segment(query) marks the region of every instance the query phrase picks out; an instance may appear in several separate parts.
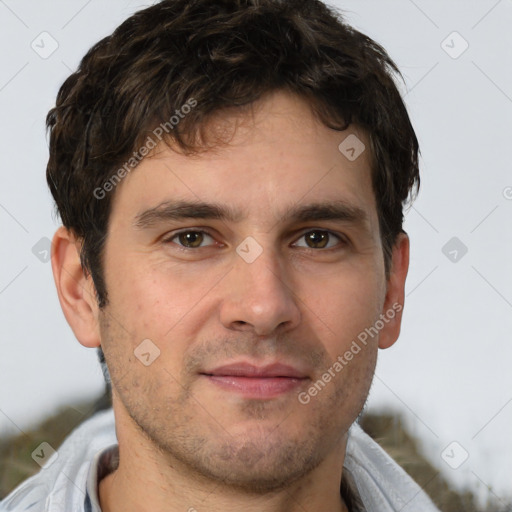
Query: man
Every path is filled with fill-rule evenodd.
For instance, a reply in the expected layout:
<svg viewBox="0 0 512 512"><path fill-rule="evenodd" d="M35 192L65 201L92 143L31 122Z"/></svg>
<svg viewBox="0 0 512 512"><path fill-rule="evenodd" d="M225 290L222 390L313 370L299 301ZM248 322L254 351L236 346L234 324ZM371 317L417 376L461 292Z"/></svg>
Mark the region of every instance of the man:
<svg viewBox="0 0 512 512"><path fill-rule="evenodd" d="M366 401L376 363L377 349L390 347L399 336L410 243L402 229L403 205L419 184L417 140L392 76L398 71L382 47L345 24L336 13L317 0L165 0L134 15L87 53L77 72L66 80L48 117L51 152L46 175L63 223L52 241L52 266L62 310L81 345L99 348L112 384L113 409L96 415L73 432L58 450L58 457L4 500L0 510L125 512L146 510L155 512L240 510L275 511L424 511L437 510L419 488L355 423Z"/></svg>

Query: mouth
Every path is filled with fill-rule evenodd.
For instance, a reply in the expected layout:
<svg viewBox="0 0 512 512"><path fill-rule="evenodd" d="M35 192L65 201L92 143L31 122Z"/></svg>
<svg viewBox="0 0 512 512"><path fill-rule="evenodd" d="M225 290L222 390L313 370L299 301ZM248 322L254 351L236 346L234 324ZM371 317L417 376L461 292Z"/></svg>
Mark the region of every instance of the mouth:
<svg viewBox="0 0 512 512"><path fill-rule="evenodd" d="M261 399L273 398L293 391L302 386L309 378L306 373L292 366L278 363L263 366L259 366L247 363L235 363L226 365L201 373L211 384L223 390L236 393L246 398Z"/></svg>

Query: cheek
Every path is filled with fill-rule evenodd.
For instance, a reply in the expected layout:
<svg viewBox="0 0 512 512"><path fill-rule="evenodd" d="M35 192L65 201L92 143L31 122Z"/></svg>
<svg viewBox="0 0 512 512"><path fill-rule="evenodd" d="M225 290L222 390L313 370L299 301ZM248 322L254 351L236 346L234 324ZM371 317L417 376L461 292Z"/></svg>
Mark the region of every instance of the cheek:
<svg viewBox="0 0 512 512"><path fill-rule="evenodd" d="M123 328L122 337L125 351L133 351L144 339L150 339L161 351L160 361L165 361L169 368L177 369L184 354L208 318L213 318L212 300L215 296L215 285L229 269L210 267L195 265L196 269L191 270L191 263L173 264L163 258L152 261L149 256L143 255L131 261L125 259L124 266L113 269L109 276L109 312Z"/></svg>
<svg viewBox="0 0 512 512"><path fill-rule="evenodd" d="M358 335L374 324L380 313L383 302L383 296L381 282L377 273L373 273L367 269L367 273L354 271L340 272L325 279L317 279L312 282L306 278L303 283L303 301L306 306L305 311L307 315L311 316L311 322L316 325L319 337L323 342L329 354L333 359L344 353L353 340L357 339Z"/></svg>
<svg viewBox="0 0 512 512"><path fill-rule="evenodd" d="M168 324L172 324L173 318L183 316L193 305L197 303L207 290L208 286L207 278L200 272L183 272L181 267L164 260L152 261L151 255L136 255L136 257L124 259L123 264L111 269L107 277L107 287L111 304L130 320L136 322L140 320L154 324L155 320L161 320Z"/></svg>

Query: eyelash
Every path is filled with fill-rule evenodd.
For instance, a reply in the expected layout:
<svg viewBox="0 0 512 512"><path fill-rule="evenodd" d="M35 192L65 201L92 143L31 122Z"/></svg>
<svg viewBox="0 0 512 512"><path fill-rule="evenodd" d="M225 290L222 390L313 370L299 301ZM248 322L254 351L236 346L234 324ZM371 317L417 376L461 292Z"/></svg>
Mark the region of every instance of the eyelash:
<svg viewBox="0 0 512 512"><path fill-rule="evenodd" d="M321 248L301 247L304 249L312 251L326 251L339 249L338 245L343 246L347 245L348 241L342 236L329 230L321 229L317 229L313 228L303 232L298 239L302 238L309 233L316 232L325 233L329 235L329 237L334 237L338 239L339 243L337 246L328 248ZM184 229L186 230L179 231L172 234L168 238L163 239L163 243L167 244L174 243L173 240L182 234L191 233L198 233L205 234L213 239L215 238L208 231L200 229ZM180 250L188 251L192 251L206 248L204 247L186 247L180 244L176 244Z"/></svg>

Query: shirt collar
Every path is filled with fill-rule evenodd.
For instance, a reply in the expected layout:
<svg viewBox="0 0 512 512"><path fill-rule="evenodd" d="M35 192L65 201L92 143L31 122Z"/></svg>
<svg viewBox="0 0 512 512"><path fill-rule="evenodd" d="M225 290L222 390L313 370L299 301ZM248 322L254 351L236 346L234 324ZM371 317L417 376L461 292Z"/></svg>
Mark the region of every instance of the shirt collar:
<svg viewBox="0 0 512 512"><path fill-rule="evenodd" d="M101 512L99 497L99 482L109 474L116 470L119 464L119 449L118 444L113 444L97 453L92 460L87 480L84 507L84 512Z"/></svg>

